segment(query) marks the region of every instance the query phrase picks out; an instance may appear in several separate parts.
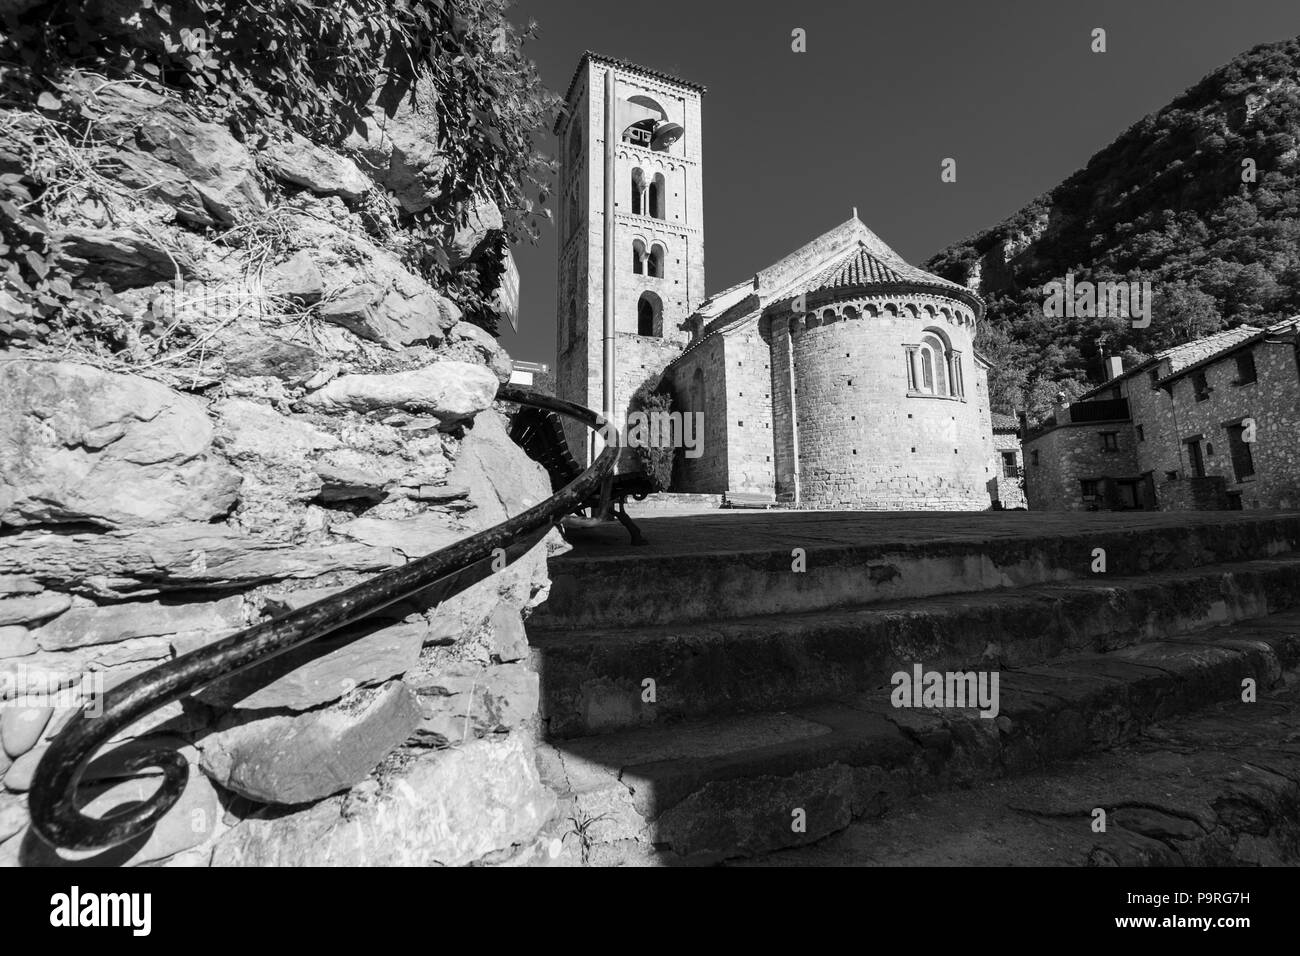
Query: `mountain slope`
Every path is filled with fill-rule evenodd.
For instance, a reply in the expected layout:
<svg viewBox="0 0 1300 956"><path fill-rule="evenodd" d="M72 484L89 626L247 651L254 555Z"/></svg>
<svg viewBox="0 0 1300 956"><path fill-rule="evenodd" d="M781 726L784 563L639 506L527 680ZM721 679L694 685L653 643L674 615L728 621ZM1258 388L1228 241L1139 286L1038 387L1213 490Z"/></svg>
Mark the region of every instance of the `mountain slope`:
<svg viewBox="0 0 1300 956"><path fill-rule="evenodd" d="M995 406L1026 406L1036 418L1061 388L1072 396L1101 375L1101 352L1126 355L1126 364L1188 339L1240 324L1264 325L1300 311L1300 37L1253 48L1206 77L1164 108L1133 125L1078 172L995 227L945 249L926 263L927 270L977 289L990 305L977 345L996 363L990 382ZM1077 279L1151 281L1155 301L1149 328L1136 329L1124 318L1045 318L1043 285L1069 273ZM1249 179L1245 160L1254 160L1254 182Z"/></svg>

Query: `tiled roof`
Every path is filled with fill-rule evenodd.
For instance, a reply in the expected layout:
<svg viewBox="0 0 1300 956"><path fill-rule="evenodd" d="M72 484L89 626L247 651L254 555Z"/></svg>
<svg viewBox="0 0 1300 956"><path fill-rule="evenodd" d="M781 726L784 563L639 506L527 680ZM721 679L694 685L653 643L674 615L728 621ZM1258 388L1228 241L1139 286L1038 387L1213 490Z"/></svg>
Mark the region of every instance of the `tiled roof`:
<svg viewBox="0 0 1300 956"><path fill-rule="evenodd" d="M1243 325L1232 329L1224 330L1202 338L1157 352L1149 359L1081 395L1077 401L1087 401L1097 394L1113 387L1118 382L1159 366L1161 362L1168 359L1171 369L1170 378L1192 365L1198 364L1220 353L1231 349L1265 330L1247 325Z"/></svg>
<svg viewBox="0 0 1300 956"><path fill-rule="evenodd" d="M857 288L876 285L912 284L930 286L969 295L969 289L910 265L900 258L881 255L860 242L845 251L810 279L794 290L792 294L807 293L844 288Z"/></svg>
<svg viewBox="0 0 1300 956"><path fill-rule="evenodd" d="M998 412L991 412L991 422L993 431L1018 431L1020 423L1016 417L1009 414Z"/></svg>
<svg viewBox="0 0 1300 956"><path fill-rule="evenodd" d="M1182 354L1179 362L1170 374L1160 380L1161 384L1174 380L1194 370L1226 357L1239 349L1256 341L1295 327L1300 323L1300 315L1269 326L1264 329L1242 326L1229 331L1235 333L1249 332L1249 334L1241 334L1220 341L1217 348ZM1227 333L1220 333L1188 345L1196 345Z"/></svg>
<svg viewBox="0 0 1300 956"><path fill-rule="evenodd" d="M747 280L709 296L695 314L709 319L701 335L690 343L675 363L717 335L727 333L756 320L768 303L793 300L800 295L823 291L869 289L874 286L931 288L960 298L974 309L977 316L982 316L984 304L974 291L910 265L858 219L855 210L853 217L806 244ZM734 315L745 302L746 296L754 296L753 308ZM989 365L987 360L977 352L976 356Z"/></svg>
<svg viewBox="0 0 1300 956"><path fill-rule="evenodd" d="M1196 364L1238 344L1242 341L1259 333L1261 329L1246 324L1232 329L1222 331L1157 353L1156 358L1169 360L1172 372L1177 372L1191 365Z"/></svg>

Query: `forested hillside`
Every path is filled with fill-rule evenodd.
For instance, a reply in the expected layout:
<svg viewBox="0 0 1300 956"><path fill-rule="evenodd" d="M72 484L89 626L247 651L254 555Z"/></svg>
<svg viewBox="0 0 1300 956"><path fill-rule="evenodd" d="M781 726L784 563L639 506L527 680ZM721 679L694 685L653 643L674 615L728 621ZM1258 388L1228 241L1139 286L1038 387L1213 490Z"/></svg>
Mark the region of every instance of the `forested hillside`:
<svg viewBox="0 0 1300 956"><path fill-rule="evenodd" d="M1300 311L1300 39L1254 47L1202 80L1163 109L1135 124L1067 180L996 226L940 252L925 265L933 272L976 287L989 303L978 347L996 363L990 380L995 407L1029 407L1031 418L1040 415L1060 389L1073 396L1099 379L1102 354L1122 354L1131 363L1171 345L1241 323L1261 325ZM1043 285L1069 273L1077 279L1150 281L1155 302L1149 327L1141 329L1118 317L1045 318Z"/></svg>

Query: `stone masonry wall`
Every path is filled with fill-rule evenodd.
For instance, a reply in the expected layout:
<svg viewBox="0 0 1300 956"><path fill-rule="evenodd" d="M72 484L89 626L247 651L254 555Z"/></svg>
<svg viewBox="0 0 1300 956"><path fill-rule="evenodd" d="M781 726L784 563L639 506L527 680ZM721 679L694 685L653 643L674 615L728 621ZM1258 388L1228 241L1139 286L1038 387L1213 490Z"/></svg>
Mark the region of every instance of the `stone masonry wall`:
<svg viewBox="0 0 1300 956"><path fill-rule="evenodd" d="M1030 510L1082 511L1090 509L1090 504L1083 499L1080 481L1119 476L1137 477L1137 455L1133 433L1128 422L1099 422L1058 426L1034 438L1025 444L1025 492ZM1102 432L1117 432L1118 451L1104 451Z"/></svg>
<svg viewBox="0 0 1300 956"><path fill-rule="evenodd" d="M988 507L990 438L982 423L981 402L988 401L979 391L968 326L950 320L944 327L963 363L966 399L908 394L905 345L919 342L924 329L944 320L886 313L803 324L793 341L802 505L810 507L857 507L881 510L923 508L982 510Z"/></svg>
<svg viewBox="0 0 1300 956"><path fill-rule="evenodd" d="M695 458L677 457L674 471L673 492L718 494L728 486L728 397L726 387L724 343L721 336L714 336L705 340L685 355L667 370L667 377L675 397L675 407L703 414L704 431L701 457Z"/></svg>
<svg viewBox="0 0 1300 956"><path fill-rule="evenodd" d="M1172 382L1172 397L1166 389L1152 389L1145 376L1133 376L1122 383L1122 391L1129 400L1134 426L1142 425L1144 440L1138 444L1138 468L1144 472L1153 472L1157 483L1167 480L1168 471L1187 476L1189 467L1184 439L1201 434L1206 476L1222 476L1227 491L1240 493L1244 509L1300 507L1300 452L1293 437L1300 433L1300 378L1294 346L1289 342L1276 344L1258 343L1252 347L1258 380L1248 384L1236 384L1237 366L1233 355L1204 367L1210 398L1197 402L1190 374ZM1251 449L1255 476L1238 482L1230 452L1228 425L1248 416L1256 420L1256 440Z"/></svg>
<svg viewBox="0 0 1300 956"><path fill-rule="evenodd" d="M724 335L725 375L728 394L727 420L725 424L727 435L728 477L726 491L775 496L775 477L773 439L772 378L770 349L754 326L746 326Z"/></svg>
<svg viewBox="0 0 1300 956"><path fill-rule="evenodd" d="M990 466L993 477L991 481L993 498L998 501L1004 509L1027 508L1028 504L1024 488L1022 477L1007 477L1003 472L1003 453L1013 453L1020 476L1024 475L1025 471L1023 455L1019 438L1014 433L994 431L992 435L993 454Z"/></svg>

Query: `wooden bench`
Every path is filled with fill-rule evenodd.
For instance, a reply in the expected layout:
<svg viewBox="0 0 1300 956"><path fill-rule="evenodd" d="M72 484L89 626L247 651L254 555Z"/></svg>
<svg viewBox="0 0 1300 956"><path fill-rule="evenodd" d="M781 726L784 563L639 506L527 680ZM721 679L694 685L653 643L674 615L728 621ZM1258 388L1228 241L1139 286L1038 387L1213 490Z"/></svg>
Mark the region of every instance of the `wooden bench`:
<svg viewBox="0 0 1300 956"><path fill-rule="evenodd" d="M570 451L560 416L553 411L521 406L511 419L510 438L534 460L545 467L554 493L575 479L584 470ZM626 513L625 506L628 496L640 501L656 490L653 481L641 471L610 475L602 484L601 489L574 509L574 514L605 519L612 516L628 530L633 545L645 545L647 541L638 527Z"/></svg>

